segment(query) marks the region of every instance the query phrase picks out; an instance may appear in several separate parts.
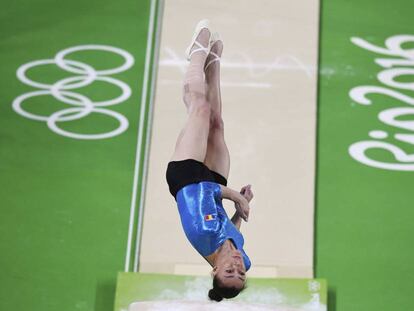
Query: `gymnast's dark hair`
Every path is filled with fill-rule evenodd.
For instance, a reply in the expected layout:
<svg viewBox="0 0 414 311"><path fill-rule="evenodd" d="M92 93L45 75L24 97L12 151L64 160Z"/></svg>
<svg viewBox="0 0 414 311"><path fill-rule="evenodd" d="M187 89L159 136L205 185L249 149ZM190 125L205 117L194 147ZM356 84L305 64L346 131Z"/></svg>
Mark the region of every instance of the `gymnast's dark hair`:
<svg viewBox="0 0 414 311"><path fill-rule="evenodd" d="M236 297L245 287L244 285L242 288L230 287L224 287L219 281L217 276L216 275L213 279L213 288L209 290L208 295L211 301L212 300L219 302L224 298L227 298L225 299Z"/></svg>

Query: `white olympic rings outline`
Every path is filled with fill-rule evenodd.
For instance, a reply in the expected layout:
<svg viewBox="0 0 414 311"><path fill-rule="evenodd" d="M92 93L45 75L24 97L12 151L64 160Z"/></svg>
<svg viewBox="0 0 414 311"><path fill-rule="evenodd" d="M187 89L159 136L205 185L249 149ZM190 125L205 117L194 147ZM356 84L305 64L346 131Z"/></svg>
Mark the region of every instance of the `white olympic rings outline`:
<svg viewBox="0 0 414 311"><path fill-rule="evenodd" d="M37 60L21 65L17 71L17 76L20 81L27 85L41 89L36 91L27 92L15 98L12 104L13 109L22 116L33 120L46 122L50 130L60 135L76 139L85 139L85 140L109 138L121 134L128 128L129 124L127 118L121 114L101 107L105 107L122 103L131 96L131 90L128 84L117 79L106 76L119 73L127 70L132 67L134 63L134 59L132 55L126 51L112 46L102 45L81 45L65 49L57 53L53 59L47 59ZM83 134L75 133L64 130L57 125L58 122L77 120L87 116L94 112L113 117L120 123L116 129L109 132L96 134ZM98 50L110 52L120 55L124 60L123 64L118 67L102 70L96 70L91 66L81 62L64 58L70 53L87 50ZM73 107L57 111L48 116L39 115L23 110L22 103L29 98L50 95L56 99ZM73 89L84 87L95 81L103 81L117 86L121 91L121 95L115 98L103 101L93 102L86 96L70 91ZM55 64L61 69L77 75L77 76L65 78L58 81L53 84L48 84L35 81L27 77L26 72L34 67L46 65Z"/></svg>

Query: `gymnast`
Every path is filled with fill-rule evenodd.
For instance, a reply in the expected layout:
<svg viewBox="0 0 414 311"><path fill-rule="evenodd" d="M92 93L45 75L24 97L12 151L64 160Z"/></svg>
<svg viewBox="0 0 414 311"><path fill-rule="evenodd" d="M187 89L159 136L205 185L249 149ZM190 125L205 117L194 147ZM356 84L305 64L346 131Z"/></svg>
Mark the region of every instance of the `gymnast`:
<svg viewBox="0 0 414 311"><path fill-rule="evenodd" d="M244 241L240 228L242 219L247 222L249 215L249 203L253 197L250 185L245 186L238 192L227 187L227 182L230 166L230 155L224 139L224 132L220 88L220 59L223 48L223 44L217 33L210 33L208 20L203 20L198 23L191 43L186 52L187 57L190 62L185 76L183 98L188 114L188 118L184 127L178 137L173 155L167 169L166 176L170 191L176 200L183 228L188 240L203 258L212 266L213 288L209 291L208 295L211 300L220 301L224 298L232 298L236 296L245 288L246 280L246 271L251 267L251 262L243 249ZM222 206L222 199L233 200L236 211L230 220Z"/></svg>

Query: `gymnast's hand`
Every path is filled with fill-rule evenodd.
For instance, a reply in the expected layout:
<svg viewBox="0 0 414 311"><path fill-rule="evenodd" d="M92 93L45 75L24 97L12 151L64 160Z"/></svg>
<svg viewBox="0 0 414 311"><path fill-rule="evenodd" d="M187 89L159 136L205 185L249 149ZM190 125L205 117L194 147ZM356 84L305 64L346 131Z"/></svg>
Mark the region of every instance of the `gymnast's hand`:
<svg viewBox="0 0 414 311"><path fill-rule="evenodd" d="M249 204L248 200L244 197L244 195L238 192L223 185L219 185L221 186L222 199L228 199L234 202L237 212L242 219L246 221L248 220L249 210Z"/></svg>
<svg viewBox="0 0 414 311"><path fill-rule="evenodd" d="M241 188L240 193L247 201L249 204L251 200L252 200L254 196L252 191L251 189L251 185L249 184ZM250 205L247 214L247 218L242 217L240 213L237 205L239 203L235 203L236 211L236 213L232 218L233 223L240 228L240 224L237 221L237 219L241 217L242 218L246 221L248 220L249 213L250 209Z"/></svg>
<svg viewBox="0 0 414 311"><path fill-rule="evenodd" d="M249 203L250 203L250 202L253 198L254 197L253 193L251 189L251 185L249 184L241 188L240 192L246 199Z"/></svg>
<svg viewBox="0 0 414 311"><path fill-rule="evenodd" d="M248 220L249 213L250 209L249 204L249 199L251 199L248 195L247 199L246 196L244 194L240 193L235 197L234 203L235 201L235 206L237 213L243 220L247 222ZM246 192L245 190L244 193Z"/></svg>

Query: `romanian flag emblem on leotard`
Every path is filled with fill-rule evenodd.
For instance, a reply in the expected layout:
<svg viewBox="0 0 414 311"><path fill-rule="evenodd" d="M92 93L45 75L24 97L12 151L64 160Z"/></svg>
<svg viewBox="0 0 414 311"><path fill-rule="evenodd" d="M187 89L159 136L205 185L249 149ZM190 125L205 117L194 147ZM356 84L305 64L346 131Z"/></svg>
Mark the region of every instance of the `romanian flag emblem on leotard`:
<svg viewBox="0 0 414 311"><path fill-rule="evenodd" d="M214 216L210 214L206 215L205 216L205 220L208 221L215 219L214 218Z"/></svg>

